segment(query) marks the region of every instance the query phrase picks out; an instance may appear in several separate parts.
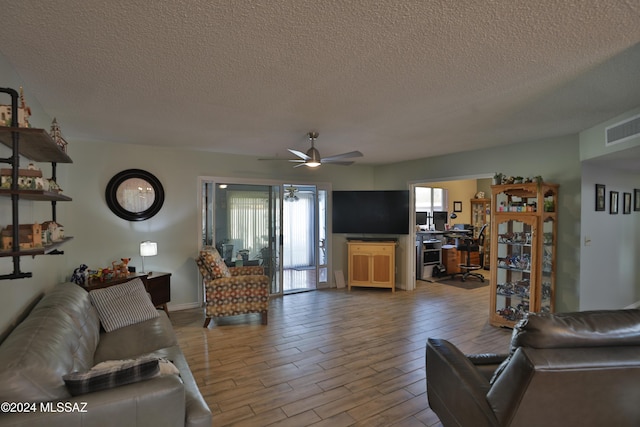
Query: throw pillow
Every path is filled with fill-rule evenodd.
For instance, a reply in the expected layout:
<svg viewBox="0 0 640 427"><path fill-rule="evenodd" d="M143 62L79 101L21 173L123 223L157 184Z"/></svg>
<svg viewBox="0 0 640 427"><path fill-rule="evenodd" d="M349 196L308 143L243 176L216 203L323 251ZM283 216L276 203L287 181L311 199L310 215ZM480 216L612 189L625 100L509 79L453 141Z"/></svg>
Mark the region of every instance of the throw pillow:
<svg viewBox="0 0 640 427"><path fill-rule="evenodd" d="M180 373L177 367L169 360L165 358L157 358L159 365L159 371L160 375L179 375ZM124 365L135 361L135 359L129 359L125 360L110 360L99 363L90 369L95 370L113 369L115 368L120 369ZM147 358L151 358L148 355ZM141 360L141 358L137 360Z"/></svg>
<svg viewBox="0 0 640 427"><path fill-rule="evenodd" d="M160 360L159 358L160 375L180 375L180 373L177 367L169 360L165 358L161 358Z"/></svg>
<svg viewBox="0 0 640 427"><path fill-rule="evenodd" d="M136 278L128 282L101 289L91 290L89 294L92 303L97 310L101 322L106 332L111 332L120 328L145 321L159 316L158 312L151 301L140 278Z"/></svg>
<svg viewBox="0 0 640 427"><path fill-rule="evenodd" d="M84 372L74 372L63 376L63 379L70 394L74 396L108 389L152 378L160 374L159 358L149 357L144 358L120 361L111 361L96 365L91 370Z"/></svg>
<svg viewBox="0 0 640 427"><path fill-rule="evenodd" d="M204 262L204 264L213 279L216 279L226 277L231 277L231 273L219 253L216 248L206 248L200 251L200 255Z"/></svg>

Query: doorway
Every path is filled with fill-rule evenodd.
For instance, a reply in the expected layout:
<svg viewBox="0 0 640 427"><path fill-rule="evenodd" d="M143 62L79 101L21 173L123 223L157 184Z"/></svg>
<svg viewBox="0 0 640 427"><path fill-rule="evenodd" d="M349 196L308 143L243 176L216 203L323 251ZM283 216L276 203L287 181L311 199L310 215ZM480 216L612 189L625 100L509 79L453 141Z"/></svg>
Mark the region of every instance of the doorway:
<svg viewBox="0 0 640 427"><path fill-rule="evenodd" d="M411 239L416 242L416 256L410 257L409 263L414 276L413 285L415 289L415 280L423 280L432 281L433 265L442 263L444 254L440 253L438 259L421 259L417 250L419 246L417 229L424 230L460 226L465 228L472 227L475 237L483 224L491 221L487 211L480 212L472 200L490 198L491 192L491 177L481 175L449 179L444 181L422 181L410 183L411 204L414 208L412 214L412 220L416 228L412 228ZM486 233L484 253L485 257L485 267L489 268L490 234ZM425 188L434 189L431 193L431 197L421 201L417 194ZM434 215L436 211L443 214L442 223L439 228L434 221ZM442 190L442 194L438 195L436 189Z"/></svg>
<svg viewBox="0 0 640 427"><path fill-rule="evenodd" d="M202 227L201 246L215 246L228 266L245 265L259 265L264 267L265 272L270 278L270 293L274 295L312 290L327 284L329 252L326 236L328 190L326 185L287 183L253 183L216 178L201 178Z"/></svg>

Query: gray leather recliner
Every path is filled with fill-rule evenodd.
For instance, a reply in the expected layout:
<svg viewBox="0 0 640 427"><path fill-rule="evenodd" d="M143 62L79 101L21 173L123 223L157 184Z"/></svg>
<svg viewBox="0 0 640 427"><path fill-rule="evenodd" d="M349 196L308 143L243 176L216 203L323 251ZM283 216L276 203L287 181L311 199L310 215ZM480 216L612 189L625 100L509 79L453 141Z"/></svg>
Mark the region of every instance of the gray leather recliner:
<svg viewBox="0 0 640 427"><path fill-rule="evenodd" d="M444 426L563 426L640 426L640 309L628 310L608 310L553 314L531 313L514 327L509 354L464 355L452 344L446 340L429 338L426 350L426 375L428 402Z"/></svg>

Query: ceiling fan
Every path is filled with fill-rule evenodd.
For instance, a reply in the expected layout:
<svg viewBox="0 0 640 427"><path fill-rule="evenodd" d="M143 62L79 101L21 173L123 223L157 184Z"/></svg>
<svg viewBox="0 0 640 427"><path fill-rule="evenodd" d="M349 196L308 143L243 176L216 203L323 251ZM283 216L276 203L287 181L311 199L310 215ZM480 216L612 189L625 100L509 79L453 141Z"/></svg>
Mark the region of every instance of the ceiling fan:
<svg viewBox="0 0 640 427"><path fill-rule="evenodd" d="M324 164L350 165L354 163L353 161L343 161L343 159L359 157L364 156L360 151L354 151L340 154L323 158L321 157L319 152L314 145L319 133L317 132L308 132L308 136L311 142L311 148L308 149L306 153L292 149L287 150L301 159L293 159L288 161L300 163L294 167L306 166L314 168Z"/></svg>

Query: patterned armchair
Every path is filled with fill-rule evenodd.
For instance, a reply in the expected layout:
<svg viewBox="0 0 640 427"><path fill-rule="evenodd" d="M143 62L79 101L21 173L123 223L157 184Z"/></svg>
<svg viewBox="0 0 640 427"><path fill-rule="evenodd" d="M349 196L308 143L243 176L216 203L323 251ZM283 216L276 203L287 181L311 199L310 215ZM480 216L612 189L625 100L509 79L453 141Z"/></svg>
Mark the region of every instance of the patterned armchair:
<svg viewBox="0 0 640 427"><path fill-rule="evenodd" d="M259 266L232 267L228 268L215 248L204 248L196 261L203 279L205 294L205 310L206 318L203 327L208 327L212 317L223 317L251 313L261 313L262 324L267 324L268 318L269 294L269 279L264 273L263 267Z"/></svg>

